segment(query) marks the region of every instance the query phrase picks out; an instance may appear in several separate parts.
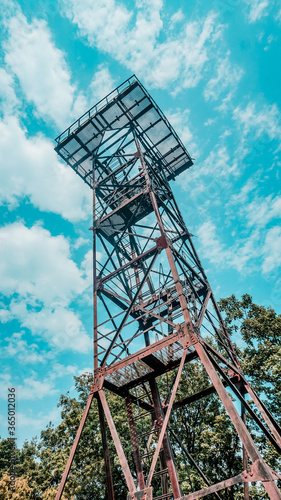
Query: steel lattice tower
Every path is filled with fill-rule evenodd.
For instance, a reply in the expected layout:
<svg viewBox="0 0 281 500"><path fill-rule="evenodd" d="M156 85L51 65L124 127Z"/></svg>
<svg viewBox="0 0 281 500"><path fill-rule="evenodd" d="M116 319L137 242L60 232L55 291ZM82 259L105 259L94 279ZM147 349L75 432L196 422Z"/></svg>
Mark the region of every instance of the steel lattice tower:
<svg viewBox="0 0 281 500"><path fill-rule="evenodd" d="M281 451L280 427L251 387L244 376L209 283L171 189L169 181L193 165L192 159L168 121L137 78L133 76L90 110L56 139L56 151L93 190L93 262L94 284L93 298L94 308L94 381L88 400L56 498L60 499L89 409L95 396L98 403L107 475L107 494L109 500L114 500L114 494L106 435L105 418L113 439L128 489L128 500L150 500L154 498L153 485L160 481L162 494L156 498L190 500L212 495L220 498L217 492L238 483L244 483L244 497L248 498L248 481L262 481L270 499L281 499L281 495L275 481L281 477L265 463L245 424L245 410L249 413L265 436L280 453ZM243 461L240 474L212 486L178 437L169 426L169 421L179 408L216 391L241 440L243 449ZM107 402L104 387L125 399L134 457L134 468L129 466ZM172 436L206 483L205 489L189 494L182 492L176 468L172 443ZM196 359L202 363L212 383L209 387L181 400L176 397L185 364ZM158 383L167 372L174 374L165 401L161 401ZM152 427L147 436L139 435L138 421L148 419ZM240 400L242 412L239 413L226 387ZM259 414L246 402L245 393L250 396ZM103 259L98 263L98 251L103 253Z"/></svg>

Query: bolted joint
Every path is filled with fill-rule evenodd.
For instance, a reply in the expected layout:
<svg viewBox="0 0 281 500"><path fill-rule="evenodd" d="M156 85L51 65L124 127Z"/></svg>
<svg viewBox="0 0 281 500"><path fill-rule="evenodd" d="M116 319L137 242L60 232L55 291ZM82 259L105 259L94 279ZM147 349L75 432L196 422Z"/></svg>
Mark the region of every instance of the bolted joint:
<svg viewBox="0 0 281 500"><path fill-rule="evenodd" d="M182 324L178 323L179 324L176 324L175 328L178 333L179 338L184 338L186 334L185 329L185 325L183 322Z"/></svg>
<svg viewBox="0 0 281 500"><path fill-rule="evenodd" d="M91 388L91 393L97 392L98 391L102 389L104 381L104 369L100 367L95 370L94 377L94 381Z"/></svg>
<svg viewBox="0 0 281 500"><path fill-rule="evenodd" d="M178 332L179 338L184 349L186 348L187 349L193 345L197 342L198 342L198 337L194 334L193 330L188 323L181 323L183 324L176 325L176 329Z"/></svg>
<svg viewBox="0 0 281 500"><path fill-rule="evenodd" d="M196 345L194 344L199 343L199 339L196 333L195 332L191 332L190 335L191 340L193 345Z"/></svg>
<svg viewBox="0 0 281 500"><path fill-rule="evenodd" d="M102 291L103 289L103 281L101 277L97 277L96 280L95 287L95 291Z"/></svg>
<svg viewBox="0 0 281 500"><path fill-rule="evenodd" d="M160 237L155 239L156 244L158 249L161 251L163 249L167 248L169 246L168 241L168 240L165 234L162 234Z"/></svg>
<svg viewBox="0 0 281 500"><path fill-rule="evenodd" d="M251 471L252 478L251 476L251 481L274 481L278 478L272 472L268 465L264 463L261 459L258 459L252 464L250 473Z"/></svg>
<svg viewBox="0 0 281 500"><path fill-rule="evenodd" d="M95 230L99 228L100 224L99 220L95 220L93 223L93 226L90 227L89 230Z"/></svg>

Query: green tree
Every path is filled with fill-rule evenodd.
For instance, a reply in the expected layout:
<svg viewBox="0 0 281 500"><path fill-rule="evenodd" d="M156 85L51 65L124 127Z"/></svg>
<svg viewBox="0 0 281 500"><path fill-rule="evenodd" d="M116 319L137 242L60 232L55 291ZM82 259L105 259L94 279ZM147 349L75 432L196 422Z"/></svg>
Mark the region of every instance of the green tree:
<svg viewBox="0 0 281 500"><path fill-rule="evenodd" d="M246 294L239 300L233 295L220 301L220 308L225 314L227 326L240 348L242 368L250 379L253 386L259 394L263 396L271 412L274 414L275 418L281 422L280 410L281 392L281 315L276 313L273 308L261 306L254 304L250 295Z"/></svg>
<svg viewBox="0 0 281 500"><path fill-rule="evenodd" d="M7 472L3 472L0 479L0 496L1 500L32 500L33 496L32 488L29 486L29 482L27 476L26 478L22 477L16 478L14 487L13 489L10 476Z"/></svg>
<svg viewBox="0 0 281 500"><path fill-rule="evenodd" d="M280 412L281 404L281 316L271 307L256 305L249 294L243 294L240 301L233 295L220 301L219 306L224 313L227 326L233 338L240 347L239 351L242 369L255 390L264 402L278 423L281 424L281 416ZM261 433L258 427L248 414L247 423L266 461L275 471L280 473L281 467L281 458L277 451ZM261 490L259 498L267 498ZM248 397L248 402L255 408Z"/></svg>

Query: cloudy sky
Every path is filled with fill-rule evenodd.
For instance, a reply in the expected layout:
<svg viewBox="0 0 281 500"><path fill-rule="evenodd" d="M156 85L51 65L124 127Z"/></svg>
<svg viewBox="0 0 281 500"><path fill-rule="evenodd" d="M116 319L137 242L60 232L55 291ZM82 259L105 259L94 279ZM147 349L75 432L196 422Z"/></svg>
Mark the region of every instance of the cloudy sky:
<svg viewBox="0 0 281 500"><path fill-rule="evenodd" d="M37 434L50 421L59 422L59 411L56 406L60 393L73 389L73 376L92 368L91 243L91 194L80 178L59 160L54 150L54 138L90 107L134 73L139 78L168 117L195 161L195 165L173 183L174 192L218 299L232 294L250 293L259 304L271 305L281 312L280 272L281 262L281 238L280 153L281 123L280 80L281 2L277 0L213 0L207 1L117 0L22 0L21 4L8 0L1 0L0 133L0 274L1 370L0 377L0 437L7 437L7 389L16 386L18 402L18 444Z"/></svg>

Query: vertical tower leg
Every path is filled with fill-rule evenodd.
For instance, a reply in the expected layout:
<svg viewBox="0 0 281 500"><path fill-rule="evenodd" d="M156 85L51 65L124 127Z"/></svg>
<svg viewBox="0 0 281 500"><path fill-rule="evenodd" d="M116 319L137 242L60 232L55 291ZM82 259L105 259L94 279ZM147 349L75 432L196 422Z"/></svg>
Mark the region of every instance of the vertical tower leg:
<svg viewBox="0 0 281 500"><path fill-rule="evenodd" d="M114 500L114 491L111 470L110 458L107 440L104 413L101 401L98 393L97 395L97 400L98 404L99 416L101 431L103 448L105 464L106 480L108 499L109 500Z"/></svg>
<svg viewBox="0 0 281 500"><path fill-rule="evenodd" d="M115 446L120 462L125 478L129 492L132 494L135 492L135 486L134 482L127 460L119 437L109 408L107 402L104 392L100 389L99 395L103 408L107 421Z"/></svg>
<svg viewBox="0 0 281 500"><path fill-rule="evenodd" d="M248 457L246 449L244 445L244 443L242 448L243 458L243 470L247 470L248 464ZM250 483L246 482L244 484L243 482L244 488L244 500L249 500L249 484ZM246 427L246 416L245 407L241 401L241 417Z"/></svg>
<svg viewBox="0 0 281 500"><path fill-rule="evenodd" d="M77 447L84 427L93 398L94 394L93 391L91 391L81 420L77 432L68 460L66 465L65 470L63 475L56 495L55 500L60 500L63 492L68 475L72 464Z"/></svg>
<svg viewBox="0 0 281 500"><path fill-rule="evenodd" d="M169 487L168 482L168 478L167 473L163 474L161 474L161 483L162 495L168 494ZM164 451L161 451L159 454L160 466L160 470L162 471L166 468L166 464L165 460Z"/></svg>
<svg viewBox="0 0 281 500"><path fill-rule="evenodd" d="M98 339L97 316L97 263L96 230L96 193L95 178L95 174L94 161L93 166L92 172L93 178L93 351L94 361L94 375L96 376L98 368Z"/></svg>
<svg viewBox="0 0 281 500"><path fill-rule="evenodd" d="M171 482L174 498L177 499L181 497L181 493L177 473L175 466L169 439L166 433L163 438L163 443L164 455L167 467ZM163 422L163 416L159 394L156 382L154 379L150 381L150 385L151 391L157 422L159 426L160 430Z"/></svg>

